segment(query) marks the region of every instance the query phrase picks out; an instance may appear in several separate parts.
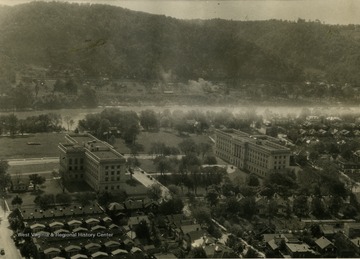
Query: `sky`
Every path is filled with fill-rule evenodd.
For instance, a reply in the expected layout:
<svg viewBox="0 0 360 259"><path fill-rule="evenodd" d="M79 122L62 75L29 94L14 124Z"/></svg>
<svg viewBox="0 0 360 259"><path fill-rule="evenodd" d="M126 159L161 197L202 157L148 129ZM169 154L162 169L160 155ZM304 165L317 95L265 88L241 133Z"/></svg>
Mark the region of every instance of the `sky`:
<svg viewBox="0 0 360 259"><path fill-rule="evenodd" d="M297 20L298 18L315 21L316 20L329 24L360 24L360 0L217 0L212 0L208 1L202 0L73 0L66 2L89 3L97 3L108 4L122 7L133 10L156 14L160 14L181 19L208 19L217 18L237 20L266 20L270 19ZM29 2L29 0L0 0L0 4L5 5L12 5Z"/></svg>

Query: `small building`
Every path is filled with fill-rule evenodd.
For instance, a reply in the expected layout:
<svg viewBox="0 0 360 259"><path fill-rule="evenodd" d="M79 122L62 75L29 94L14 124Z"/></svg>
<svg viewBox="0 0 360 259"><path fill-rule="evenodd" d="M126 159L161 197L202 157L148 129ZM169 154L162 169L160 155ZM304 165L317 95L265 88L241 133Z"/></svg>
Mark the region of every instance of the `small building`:
<svg viewBox="0 0 360 259"><path fill-rule="evenodd" d="M315 251L310 248L307 244L303 243L299 244L295 243L286 243L286 249L291 257L294 258L302 258L315 257Z"/></svg>
<svg viewBox="0 0 360 259"><path fill-rule="evenodd" d="M34 186L31 183L29 177L12 177L11 179L11 183L10 190L13 192L24 192L33 190Z"/></svg>
<svg viewBox="0 0 360 259"><path fill-rule="evenodd" d="M315 241L316 246L316 250L321 254L327 257L335 257L336 255L336 248L334 244L329 240L325 237L323 236Z"/></svg>

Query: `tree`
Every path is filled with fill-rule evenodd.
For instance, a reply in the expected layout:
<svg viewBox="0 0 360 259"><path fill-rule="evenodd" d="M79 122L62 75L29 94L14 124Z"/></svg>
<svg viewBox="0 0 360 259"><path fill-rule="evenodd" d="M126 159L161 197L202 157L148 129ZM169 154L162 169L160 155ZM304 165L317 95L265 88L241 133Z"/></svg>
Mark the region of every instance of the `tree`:
<svg viewBox="0 0 360 259"><path fill-rule="evenodd" d="M298 216L300 217L304 217L308 215L309 209L307 198L306 196L300 195L301 196L297 196L294 200L293 208L293 212Z"/></svg>
<svg viewBox="0 0 360 259"><path fill-rule="evenodd" d="M30 180L33 184L34 186L34 190L37 190L36 186L37 188L37 186L42 184L46 181L45 177L41 176L37 174L33 174L29 176Z"/></svg>
<svg viewBox="0 0 360 259"><path fill-rule="evenodd" d="M198 147L194 140L190 139L186 139L184 140L178 144L178 145L180 149L185 155L190 155L188 154L195 153L195 155L198 151Z"/></svg>
<svg viewBox="0 0 360 259"><path fill-rule="evenodd" d="M12 205L21 205L23 202L22 198L17 195L16 198L15 196L11 202Z"/></svg>
<svg viewBox="0 0 360 259"><path fill-rule="evenodd" d="M71 203L72 199L72 197L68 194L64 193L60 193L58 194L57 194L55 198L56 198L56 203L61 204L65 204L67 205Z"/></svg>
<svg viewBox="0 0 360 259"><path fill-rule="evenodd" d="M203 143L203 142L199 144L198 145L198 149L201 155L202 155L202 159L204 160L205 155L209 154L212 150L212 145L208 143Z"/></svg>
<svg viewBox="0 0 360 259"><path fill-rule="evenodd" d="M97 198L100 205L106 206L111 202L113 201L114 197L112 194L106 191L104 191L99 194Z"/></svg>
<svg viewBox="0 0 360 259"><path fill-rule="evenodd" d="M205 251L202 247L196 247L192 249L189 253L187 257L188 258L207 258Z"/></svg>
<svg viewBox="0 0 360 259"><path fill-rule="evenodd" d="M155 200L159 200L162 196L162 192L161 185L156 183L155 183L151 185L148 190L148 194L151 199Z"/></svg>
<svg viewBox="0 0 360 259"><path fill-rule="evenodd" d="M211 214L209 208L208 208L204 206L196 206L198 207L193 207L191 208L192 214L198 224L206 224L210 225L212 222Z"/></svg>
<svg viewBox="0 0 360 259"><path fill-rule="evenodd" d="M77 199L79 203L83 206L88 205L94 200L96 199L96 197L95 193L89 192L86 192L82 193L78 193L77 195Z"/></svg>
<svg viewBox="0 0 360 259"><path fill-rule="evenodd" d="M173 167L171 160L163 156L159 156L154 159L154 163L156 166L157 171L159 171L162 176L163 176L165 172L170 171L174 168Z"/></svg>
<svg viewBox="0 0 360 259"><path fill-rule="evenodd" d="M6 187L8 187L11 181L10 175L7 173L8 167L9 169L8 161L4 160L0 160L0 191L5 191Z"/></svg>
<svg viewBox="0 0 360 259"><path fill-rule="evenodd" d="M12 114L11 114L7 116L6 124L5 124L9 131L10 135L10 136L14 137L18 129L18 121L19 121L16 115Z"/></svg>
<svg viewBox="0 0 360 259"><path fill-rule="evenodd" d="M141 111L140 118L140 122L143 127L148 131L150 129L158 129L159 125L159 122L155 112L152 110L146 109L148 110Z"/></svg>
<svg viewBox="0 0 360 259"><path fill-rule="evenodd" d="M142 220L137 226L136 224L134 231L135 229L136 236L137 238L149 240L150 238L150 230L148 225L146 221L144 220Z"/></svg>
<svg viewBox="0 0 360 259"><path fill-rule="evenodd" d="M206 195L206 198L208 202L209 202L211 206L215 206L217 204L219 196L219 194L216 190L215 188L208 188Z"/></svg>
<svg viewBox="0 0 360 259"><path fill-rule="evenodd" d="M260 185L260 184L259 180L257 176L253 174L251 174L247 176L247 183L250 187L251 186L255 187Z"/></svg>
<svg viewBox="0 0 360 259"><path fill-rule="evenodd" d="M72 121L71 117L67 115L68 116L64 116L64 120L67 126L67 131L70 131L70 121Z"/></svg>
<svg viewBox="0 0 360 259"><path fill-rule="evenodd" d="M45 195L40 195L35 198L34 203L41 207L39 208L46 209L50 207L50 206L54 204L54 195L52 194L43 194Z"/></svg>
<svg viewBox="0 0 360 259"><path fill-rule="evenodd" d="M259 256L258 254L253 248L249 247L245 255L244 254L244 258L258 258Z"/></svg>
<svg viewBox="0 0 360 259"><path fill-rule="evenodd" d="M214 165L217 164L217 161L215 156L206 156L203 162L206 166L206 164L210 165Z"/></svg>
<svg viewBox="0 0 360 259"><path fill-rule="evenodd" d="M167 201L163 201L160 205L159 207L159 211L161 214L168 215L173 214L182 213L183 208L184 206L183 201L179 198L173 198Z"/></svg>

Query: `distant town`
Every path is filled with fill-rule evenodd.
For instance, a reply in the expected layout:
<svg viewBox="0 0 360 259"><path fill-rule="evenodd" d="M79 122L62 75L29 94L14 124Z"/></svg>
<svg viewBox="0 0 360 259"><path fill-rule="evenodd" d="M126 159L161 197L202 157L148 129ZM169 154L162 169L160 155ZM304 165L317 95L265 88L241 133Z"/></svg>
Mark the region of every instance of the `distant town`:
<svg viewBox="0 0 360 259"><path fill-rule="evenodd" d="M159 112L149 109L136 112L114 108L107 108L99 113L88 114L81 120L75 121L71 118L50 113L19 119L14 112L1 116L1 144L6 148L1 155L1 186L4 200L2 207L4 214L1 225L2 237L9 245L4 248L4 254L10 253L13 258L232 258L299 257L359 257L360 224L359 220L360 126L360 118L356 113L342 114L327 114L326 110L321 110L303 108L299 114L292 116L280 115L268 110L261 115L250 108L237 115L225 110L219 112L193 111L188 112L163 110ZM9 225L12 230L3 230Z"/></svg>

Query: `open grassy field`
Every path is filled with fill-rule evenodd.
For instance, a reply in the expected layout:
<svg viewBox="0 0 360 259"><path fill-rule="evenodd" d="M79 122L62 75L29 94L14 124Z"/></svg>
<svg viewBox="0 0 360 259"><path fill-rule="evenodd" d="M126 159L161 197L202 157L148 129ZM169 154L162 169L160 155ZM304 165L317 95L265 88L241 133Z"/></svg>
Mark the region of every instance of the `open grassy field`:
<svg viewBox="0 0 360 259"><path fill-rule="evenodd" d="M178 149L178 144L184 140L188 138L192 139L197 143L212 143L209 138L209 137L205 135L189 134L189 136L179 136L176 131L172 132L173 133L162 131L157 132L141 132L138 136L136 142L144 146L144 151L140 152L141 153L149 154L151 148L151 144L155 142L163 142L168 146L177 147ZM130 153L130 148L126 146L124 140L118 137L114 146L120 153Z"/></svg>
<svg viewBox="0 0 360 259"><path fill-rule="evenodd" d="M43 193L56 195L57 194L62 193L62 189L58 181L59 180L48 179L44 184L40 186L40 192L38 193L31 192L19 193L14 193L10 192L6 197L6 200L10 208L12 208L11 203L12 199L17 195L22 198L23 202L22 207L31 206L35 205L34 204L34 200L38 194L43 194Z"/></svg>
<svg viewBox="0 0 360 259"><path fill-rule="evenodd" d="M65 133L39 133L31 135L23 136L18 136L14 138L8 137L0 137L0 158L4 159L11 158L22 158L45 157L55 157L59 155L58 146L59 142L65 142ZM40 143L40 145L28 145L27 142L33 142Z"/></svg>
<svg viewBox="0 0 360 259"><path fill-rule="evenodd" d="M58 170L59 166L59 163L44 163L42 164L38 164L18 165L11 165L8 170L9 173L12 174L25 174L42 172L47 171L53 171L54 169Z"/></svg>

